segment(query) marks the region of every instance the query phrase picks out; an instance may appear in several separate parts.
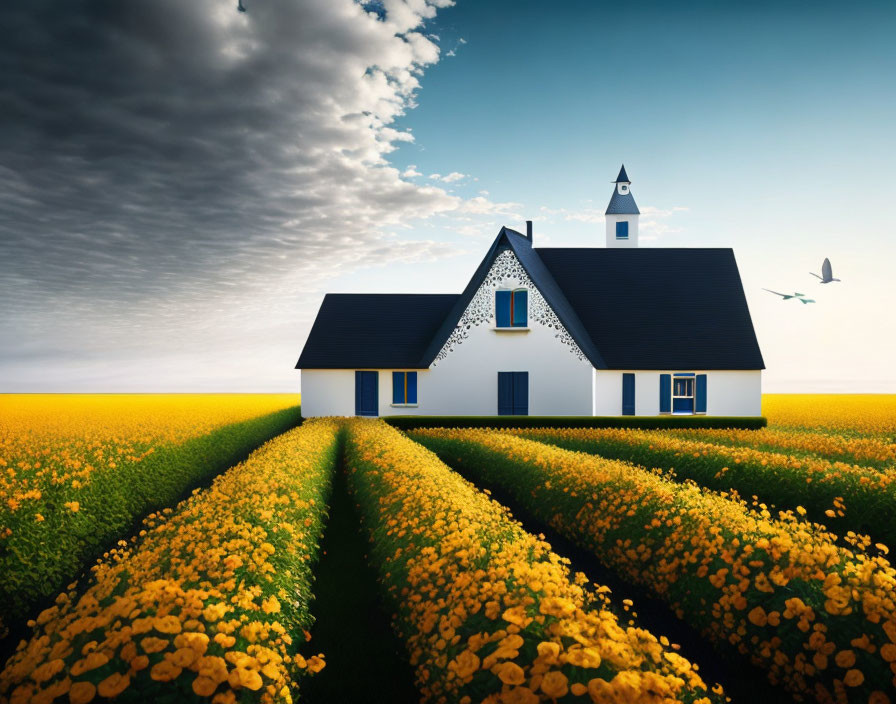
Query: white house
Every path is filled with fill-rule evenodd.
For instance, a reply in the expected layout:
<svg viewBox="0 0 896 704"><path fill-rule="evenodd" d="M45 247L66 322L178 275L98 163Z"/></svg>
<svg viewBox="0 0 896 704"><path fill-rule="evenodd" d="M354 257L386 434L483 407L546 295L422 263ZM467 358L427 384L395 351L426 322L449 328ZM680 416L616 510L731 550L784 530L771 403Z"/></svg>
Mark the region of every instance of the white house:
<svg viewBox="0 0 896 704"><path fill-rule="evenodd" d="M731 248L638 248L639 213L623 166L606 212L606 248L534 248L531 220L525 235L503 226L462 294L327 294L296 366L301 371L303 416L396 415L623 415L702 414L725 416L760 416L762 357Z"/></svg>

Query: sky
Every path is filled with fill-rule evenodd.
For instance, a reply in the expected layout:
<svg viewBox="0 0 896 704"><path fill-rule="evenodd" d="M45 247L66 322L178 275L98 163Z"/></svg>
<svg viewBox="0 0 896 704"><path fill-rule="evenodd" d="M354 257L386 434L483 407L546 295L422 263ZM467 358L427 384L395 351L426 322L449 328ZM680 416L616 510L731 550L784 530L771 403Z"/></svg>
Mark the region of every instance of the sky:
<svg viewBox="0 0 896 704"><path fill-rule="evenodd" d="M325 292L459 292L502 225L523 229L525 219L535 220L535 246L604 246L603 214L620 164L625 163L641 213L641 247L733 247L767 368L762 378L765 392L896 392L894 295L896 111L896 7L892 3L766 2L556 2L445 0L279 0L242 0L247 12L237 12L236 0L10 1L0 6L0 237L0 391L295 391L300 385L295 363ZM810 276L827 256L842 283L821 285ZM762 288L807 293L814 305L780 300Z"/></svg>

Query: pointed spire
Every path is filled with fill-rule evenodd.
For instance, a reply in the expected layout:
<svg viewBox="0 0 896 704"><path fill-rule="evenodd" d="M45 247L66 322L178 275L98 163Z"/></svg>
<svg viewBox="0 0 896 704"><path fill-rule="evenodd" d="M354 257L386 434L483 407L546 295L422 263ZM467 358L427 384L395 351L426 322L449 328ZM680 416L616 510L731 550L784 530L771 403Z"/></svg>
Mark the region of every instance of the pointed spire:
<svg viewBox="0 0 896 704"><path fill-rule="evenodd" d="M620 170L619 174L614 182L615 183L623 182L627 183L631 182L626 173L625 168L623 164Z"/></svg>

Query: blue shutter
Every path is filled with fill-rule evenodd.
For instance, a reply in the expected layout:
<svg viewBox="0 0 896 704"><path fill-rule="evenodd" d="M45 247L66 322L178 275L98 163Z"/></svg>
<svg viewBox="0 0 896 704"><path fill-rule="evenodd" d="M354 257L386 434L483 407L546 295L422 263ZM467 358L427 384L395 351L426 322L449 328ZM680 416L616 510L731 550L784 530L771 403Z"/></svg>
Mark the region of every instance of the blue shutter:
<svg viewBox="0 0 896 704"><path fill-rule="evenodd" d="M628 239L628 221L618 221L616 224L616 239Z"/></svg>
<svg viewBox="0 0 896 704"><path fill-rule="evenodd" d="M660 413L671 413L671 374L660 374L660 392L659 407Z"/></svg>
<svg viewBox="0 0 896 704"><path fill-rule="evenodd" d="M635 373L624 373L622 379L622 415L635 415Z"/></svg>
<svg viewBox="0 0 896 704"><path fill-rule="evenodd" d="M407 403L412 404L417 404L417 372L407 372Z"/></svg>
<svg viewBox="0 0 896 704"><path fill-rule="evenodd" d="M355 371L355 415L361 415L363 405L362 404L362 396L363 372L359 371Z"/></svg>
<svg viewBox="0 0 896 704"><path fill-rule="evenodd" d="M707 374L698 374L696 377L695 402L695 413L706 413L707 403Z"/></svg>
<svg viewBox="0 0 896 704"><path fill-rule="evenodd" d="M513 415L513 372L498 372L498 415Z"/></svg>
<svg viewBox="0 0 896 704"><path fill-rule="evenodd" d="M505 290L500 290L495 293L496 315L496 327L511 327L510 309L511 291Z"/></svg>
<svg viewBox="0 0 896 704"><path fill-rule="evenodd" d="M516 327L527 327L527 290L521 289L513 292L513 317L512 324Z"/></svg>
<svg viewBox="0 0 896 704"><path fill-rule="evenodd" d="M404 396L404 372L392 372L392 404L401 404L405 403Z"/></svg>
<svg viewBox="0 0 896 704"><path fill-rule="evenodd" d="M513 372L513 415L528 415L528 372Z"/></svg>

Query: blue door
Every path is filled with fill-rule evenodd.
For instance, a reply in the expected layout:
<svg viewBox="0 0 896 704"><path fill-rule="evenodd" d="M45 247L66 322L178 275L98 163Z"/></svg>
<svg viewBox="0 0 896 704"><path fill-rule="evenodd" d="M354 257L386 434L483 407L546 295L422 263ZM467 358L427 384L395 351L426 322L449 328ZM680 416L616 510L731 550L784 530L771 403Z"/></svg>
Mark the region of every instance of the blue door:
<svg viewBox="0 0 896 704"><path fill-rule="evenodd" d="M378 371L355 371L355 414L359 416L378 416Z"/></svg>
<svg viewBox="0 0 896 704"><path fill-rule="evenodd" d="M498 415L528 415L528 372L498 372Z"/></svg>
<svg viewBox="0 0 896 704"><path fill-rule="evenodd" d="M635 373L623 373L622 380L622 415L635 415Z"/></svg>

